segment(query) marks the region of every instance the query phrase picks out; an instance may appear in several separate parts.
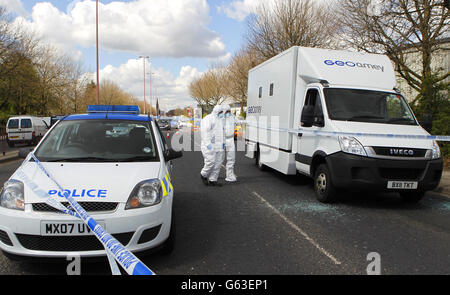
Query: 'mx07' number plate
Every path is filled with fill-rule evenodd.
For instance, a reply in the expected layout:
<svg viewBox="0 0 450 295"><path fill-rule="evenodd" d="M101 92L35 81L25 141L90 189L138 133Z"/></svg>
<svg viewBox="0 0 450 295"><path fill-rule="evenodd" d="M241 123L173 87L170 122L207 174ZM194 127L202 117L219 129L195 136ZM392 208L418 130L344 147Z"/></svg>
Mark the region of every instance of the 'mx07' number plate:
<svg viewBox="0 0 450 295"><path fill-rule="evenodd" d="M88 226L82 222L70 222L48 221L41 221L41 236L78 236L91 235L92 233ZM104 228L106 227L103 222L97 222Z"/></svg>

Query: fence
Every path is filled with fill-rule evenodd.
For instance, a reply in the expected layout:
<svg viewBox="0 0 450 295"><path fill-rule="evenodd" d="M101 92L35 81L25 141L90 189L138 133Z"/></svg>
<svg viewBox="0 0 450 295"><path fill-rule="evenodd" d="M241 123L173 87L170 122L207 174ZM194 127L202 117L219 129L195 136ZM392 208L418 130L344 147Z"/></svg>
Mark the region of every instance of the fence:
<svg viewBox="0 0 450 295"><path fill-rule="evenodd" d="M6 127L4 126L0 126L0 156L5 156L6 152L8 148L7 146L6 135Z"/></svg>

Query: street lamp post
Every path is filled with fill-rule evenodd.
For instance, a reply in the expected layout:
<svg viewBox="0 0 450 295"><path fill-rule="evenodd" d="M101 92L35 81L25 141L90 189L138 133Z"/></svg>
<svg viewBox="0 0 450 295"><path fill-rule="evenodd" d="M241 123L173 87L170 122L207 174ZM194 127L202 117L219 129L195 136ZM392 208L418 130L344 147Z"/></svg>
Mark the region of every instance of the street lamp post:
<svg viewBox="0 0 450 295"><path fill-rule="evenodd" d="M98 0L96 0L96 52L97 70L97 85L96 89L97 103L99 106L100 102L99 77L99 34L98 23L99 25L98 18Z"/></svg>
<svg viewBox="0 0 450 295"><path fill-rule="evenodd" d="M152 75L156 74L150 71L150 73L146 73L149 75L150 93L150 114L153 115L152 108ZM150 65L151 67L151 64Z"/></svg>
<svg viewBox="0 0 450 295"><path fill-rule="evenodd" d="M143 68L144 84L144 114L146 114L147 113L146 108L146 87L145 83L146 85L145 76L146 76L145 63L146 59L150 58L148 57L150 56L140 56L138 57L143 59Z"/></svg>

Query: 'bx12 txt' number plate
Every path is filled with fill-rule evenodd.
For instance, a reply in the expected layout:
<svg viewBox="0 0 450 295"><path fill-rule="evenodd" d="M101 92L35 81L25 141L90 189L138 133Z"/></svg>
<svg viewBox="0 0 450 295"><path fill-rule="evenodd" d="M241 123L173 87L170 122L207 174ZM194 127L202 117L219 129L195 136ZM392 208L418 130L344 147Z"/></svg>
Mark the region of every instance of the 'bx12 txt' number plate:
<svg viewBox="0 0 450 295"><path fill-rule="evenodd" d="M41 236L78 236L91 235L92 233L88 226L82 222L48 221L41 221ZM97 222L104 228L106 227L103 222Z"/></svg>
<svg viewBox="0 0 450 295"><path fill-rule="evenodd" d="M387 187L389 189L417 189L418 185L418 182L404 181L389 181Z"/></svg>

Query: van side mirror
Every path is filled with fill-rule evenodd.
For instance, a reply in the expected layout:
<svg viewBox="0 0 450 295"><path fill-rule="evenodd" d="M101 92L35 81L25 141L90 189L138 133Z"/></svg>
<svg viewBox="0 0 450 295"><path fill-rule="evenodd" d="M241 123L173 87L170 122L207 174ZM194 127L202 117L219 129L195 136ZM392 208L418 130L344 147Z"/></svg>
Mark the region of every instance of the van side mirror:
<svg viewBox="0 0 450 295"><path fill-rule="evenodd" d="M182 151L176 151L171 148L167 149L166 149L164 153L164 157L166 161L170 161L179 158L181 158L183 155Z"/></svg>
<svg viewBox="0 0 450 295"><path fill-rule="evenodd" d="M314 124L312 125L319 127L324 127L325 125L324 116L322 115L320 116L315 116L314 119Z"/></svg>
<svg viewBox="0 0 450 295"><path fill-rule="evenodd" d="M19 158L21 158L25 159L28 155L33 149L31 148L21 148L19 151L19 155L18 153Z"/></svg>
<svg viewBox="0 0 450 295"><path fill-rule="evenodd" d="M314 106L310 105L305 105L303 108L301 118L301 126L304 127L312 127L312 126L314 123Z"/></svg>
<svg viewBox="0 0 450 295"><path fill-rule="evenodd" d="M422 127L428 132L431 133L433 125L433 119L431 114L425 114L424 113L423 120L419 122Z"/></svg>

